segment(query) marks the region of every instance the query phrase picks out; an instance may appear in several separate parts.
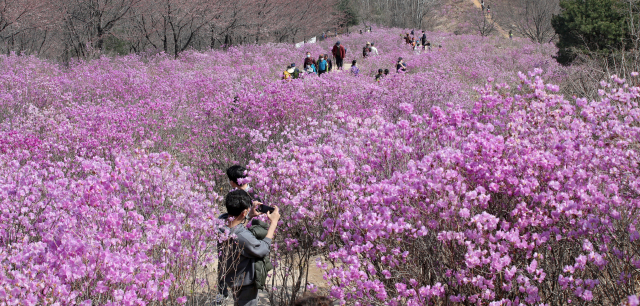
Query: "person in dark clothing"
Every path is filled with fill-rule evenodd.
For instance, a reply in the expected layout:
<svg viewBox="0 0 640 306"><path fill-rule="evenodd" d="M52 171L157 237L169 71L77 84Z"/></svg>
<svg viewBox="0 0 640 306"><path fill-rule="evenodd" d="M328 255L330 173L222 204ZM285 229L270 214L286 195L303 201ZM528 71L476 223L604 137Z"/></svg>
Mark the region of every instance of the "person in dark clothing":
<svg viewBox="0 0 640 306"><path fill-rule="evenodd" d="M414 36L414 31L412 28L411 32L411 36Z"/></svg>
<svg viewBox="0 0 640 306"><path fill-rule="evenodd" d="M375 80L379 82L384 76L383 69L378 69L378 71L376 75L375 76Z"/></svg>
<svg viewBox="0 0 640 306"><path fill-rule="evenodd" d="M264 238L260 241L244 224L247 220L261 214L257 210L261 203L252 200L251 196L244 189L235 189L227 194L225 201L227 212L218 218L227 223L218 230L222 233L228 233L232 238L218 244L219 259L220 283L228 288L233 295L236 306L258 306L258 288L256 284L257 273L255 263L269 254L272 241L280 216L278 208L274 206L275 210L266 214L271 222Z"/></svg>
<svg viewBox="0 0 640 306"><path fill-rule="evenodd" d="M406 72L407 68L405 63L404 62L402 57L399 57L397 62L396 67L397 72L401 71Z"/></svg>
<svg viewBox="0 0 640 306"><path fill-rule="evenodd" d="M410 37L408 32L404 38L406 43L407 44L411 44L411 37Z"/></svg>
<svg viewBox="0 0 640 306"><path fill-rule="evenodd" d="M283 75L283 79L287 80L294 79L298 79L300 75L300 71L299 69L295 67L295 63L291 63L291 64L287 69Z"/></svg>
<svg viewBox="0 0 640 306"><path fill-rule="evenodd" d="M363 57L365 58L369 56L372 51L371 48L371 43L367 41L366 46L363 47Z"/></svg>
<svg viewBox="0 0 640 306"><path fill-rule="evenodd" d="M333 56L335 57L336 61L337 68L342 71L343 65L343 61L346 56L346 49L341 44L339 40L334 46L332 50Z"/></svg>
<svg viewBox="0 0 640 306"><path fill-rule="evenodd" d="M384 71L384 75L387 76L389 73L390 72L389 69L385 69Z"/></svg>
<svg viewBox="0 0 640 306"><path fill-rule="evenodd" d="M425 31L423 29L421 39L421 44L423 48L423 50L426 49L426 45L427 39Z"/></svg>
<svg viewBox="0 0 640 306"><path fill-rule="evenodd" d="M332 71L333 67L333 63L331 59L328 55L329 54L324 54L324 58L327 60L328 66L327 72L328 72Z"/></svg>

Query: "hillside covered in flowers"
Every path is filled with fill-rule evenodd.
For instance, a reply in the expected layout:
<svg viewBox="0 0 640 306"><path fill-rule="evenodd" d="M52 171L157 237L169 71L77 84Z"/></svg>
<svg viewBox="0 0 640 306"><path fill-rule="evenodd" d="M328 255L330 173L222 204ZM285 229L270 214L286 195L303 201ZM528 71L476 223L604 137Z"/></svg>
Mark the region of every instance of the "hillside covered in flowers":
<svg viewBox="0 0 640 306"><path fill-rule="evenodd" d="M302 65L304 54L330 54L335 38L297 48L289 44L252 45L205 52L186 52L176 59L166 55L107 57L64 65L31 57L8 55L0 59L0 305L169 305L198 302L198 296L216 295L216 243L225 239L218 230L223 197L229 189L223 170L234 163L247 164L252 185L269 204L278 205L283 214L271 258L275 266L269 296L271 305L283 305L306 291L317 291L347 305L489 305L638 305L640 277L639 191L640 89L638 79L623 80L616 77L601 82L597 101L563 95L562 83L571 68L560 67L553 58L555 47L506 38L427 33L434 49L414 51L401 38L405 30L374 28L372 32L338 37L347 50L346 61L358 60L359 76L343 71L285 81L280 77L288 64ZM323 270L325 282L309 283L305 273L312 266ZM361 47L373 41L381 54L362 59ZM400 56L407 63L407 72L396 73L395 64ZM378 69L391 69L391 73L378 82L374 77Z"/></svg>

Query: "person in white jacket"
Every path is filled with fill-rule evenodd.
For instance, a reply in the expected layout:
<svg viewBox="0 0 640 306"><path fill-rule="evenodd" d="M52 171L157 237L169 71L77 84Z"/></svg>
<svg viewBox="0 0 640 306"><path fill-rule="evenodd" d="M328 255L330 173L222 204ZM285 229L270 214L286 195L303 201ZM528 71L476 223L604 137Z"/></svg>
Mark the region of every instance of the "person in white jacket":
<svg viewBox="0 0 640 306"><path fill-rule="evenodd" d="M377 55L379 54L377 49L374 45L374 43L371 43L370 51L370 55Z"/></svg>

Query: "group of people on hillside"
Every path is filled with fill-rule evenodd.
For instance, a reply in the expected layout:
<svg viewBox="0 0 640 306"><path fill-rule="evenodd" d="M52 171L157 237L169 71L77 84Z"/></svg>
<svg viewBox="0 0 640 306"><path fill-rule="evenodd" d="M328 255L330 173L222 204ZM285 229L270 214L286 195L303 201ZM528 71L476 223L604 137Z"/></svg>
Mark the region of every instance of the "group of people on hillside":
<svg viewBox="0 0 640 306"><path fill-rule="evenodd" d="M481 8L484 13L485 10L485 4L484 0L481 0ZM486 9L487 14L490 14L491 13L490 9L490 5L488 5L487 4Z"/></svg>
<svg viewBox="0 0 640 306"><path fill-rule="evenodd" d="M317 60L313 58L310 52L306 52L306 57L304 58L302 71L297 68L295 62L289 65L283 74L282 79L287 80L298 79L304 74L320 75L335 70L343 70L343 63L347 53L347 49L338 40L332 48L333 59L327 54L320 54ZM408 32L404 38L407 43L413 46L414 50L421 45L424 51L427 47L431 51L431 44L428 40L424 29L418 40L413 36L415 32L412 29L411 36ZM372 56L379 55L379 51L372 42L367 42L362 51L362 57L365 59ZM407 71L407 66L402 57L397 60L395 67L397 73ZM352 75L359 76L360 70L357 64L357 60L353 60L351 65L350 72ZM389 74L389 69L378 69L375 79L379 81ZM438 49L442 49L442 45L438 45Z"/></svg>
<svg viewBox="0 0 640 306"><path fill-rule="evenodd" d="M269 256L276 229L280 218L280 209L276 206L268 206L264 205L247 183L243 181L247 176L247 169L239 165L234 165L226 170L231 190L225 197L225 207L227 212L218 217L225 224L219 229L220 233L225 233L229 235L228 239L219 243L218 248L219 259L218 264L218 286L219 292L214 305L225 305L227 298L232 297L236 306L258 306L258 291L264 289L268 272L273 268ZM329 306L333 304L329 298L321 296L307 296L295 302L293 306ZM259 220L258 216L266 214L269 223Z"/></svg>
<svg viewBox="0 0 640 306"><path fill-rule="evenodd" d="M377 49L374 45L374 43L368 42L367 42L363 49L362 53L363 57L364 58L375 55L379 55L379 53Z"/></svg>
<svg viewBox="0 0 640 306"><path fill-rule="evenodd" d="M412 29L411 34L407 33L406 34L403 38L404 38L406 44L410 45L413 49L414 50L419 50L420 47L422 47L422 50L427 50L431 51L432 47L431 43L427 38L425 31L423 29L421 36L420 36L416 38L414 30L413 31ZM442 46L438 44L438 50L441 50Z"/></svg>
<svg viewBox="0 0 640 306"><path fill-rule="evenodd" d="M303 62L303 72L306 74L320 75L334 70L334 63L331 57L327 54L320 54L317 60L313 58L310 52L307 52ZM333 59L335 59L335 66L336 70L342 70L344 65L344 60L346 56L346 49L339 41L333 46L332 51ZM295 63L291 63L284 72L282 78L285 80L297 79L301 77L301 71L297 68Z"/></svg>

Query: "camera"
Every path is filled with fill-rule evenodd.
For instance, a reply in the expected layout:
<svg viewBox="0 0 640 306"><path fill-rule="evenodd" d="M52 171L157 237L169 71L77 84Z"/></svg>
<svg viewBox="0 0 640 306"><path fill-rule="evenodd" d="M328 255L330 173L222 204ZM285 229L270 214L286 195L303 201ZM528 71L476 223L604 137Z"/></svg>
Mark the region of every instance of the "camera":
<svg viewBox="0 0 640 306"><path fill-rule="evenodd" d="M257 211L261 213L273 212L275 209L276 208L263 204L261 204L260 207L258 207Z"/></svg>

